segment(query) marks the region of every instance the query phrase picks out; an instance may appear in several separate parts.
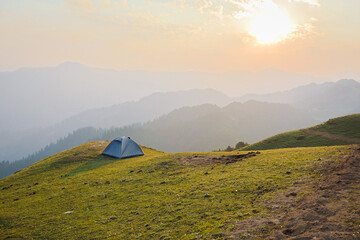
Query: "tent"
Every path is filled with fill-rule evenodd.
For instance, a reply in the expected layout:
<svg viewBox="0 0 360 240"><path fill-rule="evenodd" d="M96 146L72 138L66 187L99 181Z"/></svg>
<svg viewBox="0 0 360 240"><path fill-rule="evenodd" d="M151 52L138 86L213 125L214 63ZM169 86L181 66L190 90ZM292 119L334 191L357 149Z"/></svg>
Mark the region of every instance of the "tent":
<svg viewBox="0 0 360 240"><path fill-rule="evenodd" d="M138 144L128 137L121 137L114 139L106 148L102 154L105 155L113 157L123 159L121 158L126 158L145 155L144 154L142 150Z"/></svg>

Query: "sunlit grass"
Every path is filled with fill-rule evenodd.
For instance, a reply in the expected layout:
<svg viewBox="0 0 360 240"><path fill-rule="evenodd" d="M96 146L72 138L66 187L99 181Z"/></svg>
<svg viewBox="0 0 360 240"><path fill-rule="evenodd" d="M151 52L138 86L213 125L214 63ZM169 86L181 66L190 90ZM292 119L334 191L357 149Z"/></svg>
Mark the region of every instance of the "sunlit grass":
<svg viewBox="0 0 360 240"><path fill-rule="evenodd" d="M222 152L210 153L187 153L169 154L150 149L144 148L145 156L119 160L99 155L107 144L88 143L48 158L18 173L0 181L0 235L5 238L82 239L91 237L97 239L109 238L116 239L172 239L176 238L191 239L201 236L205 238L215 238L232 229L237 221L266 213L262 200L270 198L278 191L293 183L297 179L306 176L315 176L312 170L318 158L336 157L346 147L330 147L274 150L262 151L259 155L236 163L205 166L182 165L178 159L187 156L205 154L218 155L235 154Z"/></svg>
<svg viewBox="0 0 360 240"><path fill-rule="evenodd" d="M299 147L308 147L325 146L346 145L351 144L351 142L334 139L330 139L320 136L307 133L301 130L292 131L283 133L271 137L256 143L243 148L243 150L252 150L290 148ZM356 138L360 139L360 114L355 114L337 118L336 118L310 128L309 129L317 131L325 132L351 138Z"/></svg>

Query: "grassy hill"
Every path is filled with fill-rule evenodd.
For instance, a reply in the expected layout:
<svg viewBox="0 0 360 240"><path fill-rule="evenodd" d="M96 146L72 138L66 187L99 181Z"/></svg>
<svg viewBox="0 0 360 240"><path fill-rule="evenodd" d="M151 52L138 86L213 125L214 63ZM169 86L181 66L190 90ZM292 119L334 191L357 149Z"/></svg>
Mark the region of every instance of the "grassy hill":
<svg viewBox="0 0 360 240"><path fill-rule="evenodd" d="M243 148L243 150L277 149L282 148L307 147L324 146L344 145L360 143L360 114L353 114L328 120L328 121L310 128L287 132L279 134Z"/></svg>
<svg viewBox="0 0 360 240"><path fill-rule="evenodd" d="M188 239L208 239L223 238L238 230L240 223L249 219L268 216L272 212L264 203L271 200L292 186L309 180L317 182L323 177L316 168L320 161L335 162L350 151L347 146L270 150L241 157L245 152L180 153L171 154L144 147L145 156L119 160L100 155L109 142L102 141L88 143L49 157L0 181L0 237L7 239ZM265 227L258 234L266 234L276 227L282 228L281 221ZM296 195L302 196L315 192L312 187L304 187ZM287 232L279 233L286 237Z"/></svg>

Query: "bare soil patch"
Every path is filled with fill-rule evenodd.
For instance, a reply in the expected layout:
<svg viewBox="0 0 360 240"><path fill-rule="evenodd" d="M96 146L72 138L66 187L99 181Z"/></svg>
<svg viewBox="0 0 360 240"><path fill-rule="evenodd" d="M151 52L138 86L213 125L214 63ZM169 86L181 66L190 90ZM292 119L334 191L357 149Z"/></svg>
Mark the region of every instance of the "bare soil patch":
<svg viewBox="0 0 360 240"><path fill-rule="evenodd" d="M110 143L110 141L99 141L91 143L91 146L89 147L93 148L101 146L104 146Z"/></svg>
<svg viewBox="0 0 360 240"><path fill-rule="evenodd" d="M314 181L309 178L300 180L294 183L292 187L274 197L274 200L264 202L265 206L273 213L258 218L254 218L238 222L235 230L226 236L226 239L294 239L298 240L317 239L338 240L342 239L351 240L360 239L360 146L349 149L349 152L335 160L318 159L320 164L314 169L320 172L321 181Z"/></svg>
<svg viewBox="0 0 360 240"><path fill-rule="evenodd" d="M224 155L220 156L216 155L194 155L186 157L179 159L182 164L188 165L203 166L217 164L228 164L236 162L241 161L244 159L256 156L257 155L261 153L259 152L249 152L245 154L228 155Z"/></svg>

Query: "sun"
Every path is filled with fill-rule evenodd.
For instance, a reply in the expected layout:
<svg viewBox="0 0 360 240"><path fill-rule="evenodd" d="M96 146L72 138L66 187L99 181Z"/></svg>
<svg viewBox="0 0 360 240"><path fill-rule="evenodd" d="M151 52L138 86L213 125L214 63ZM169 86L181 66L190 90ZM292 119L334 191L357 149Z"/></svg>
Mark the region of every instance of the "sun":
<svg viewBox="0 0 360 240"><path fill-rule="evenodd" d="M264 4L259 7L258 11L251 16L249 26L249 34L256 38L257 42L261 44L272 44L277 43L286 39L290 38L292 33L296 30L296 26L292 22L286 12L280 9L277 5L273 4Z"/></svg>

